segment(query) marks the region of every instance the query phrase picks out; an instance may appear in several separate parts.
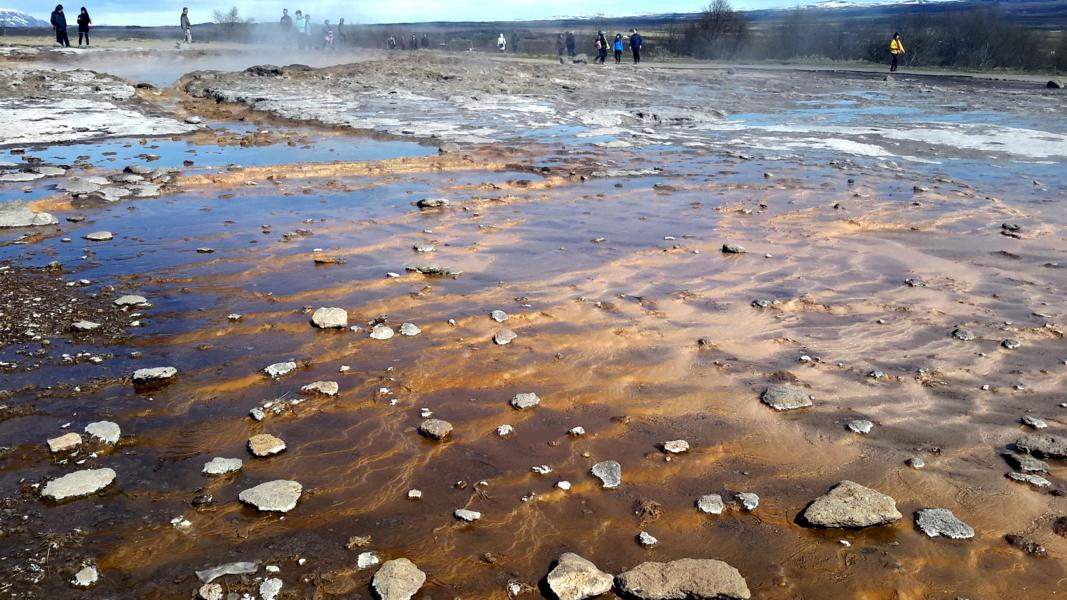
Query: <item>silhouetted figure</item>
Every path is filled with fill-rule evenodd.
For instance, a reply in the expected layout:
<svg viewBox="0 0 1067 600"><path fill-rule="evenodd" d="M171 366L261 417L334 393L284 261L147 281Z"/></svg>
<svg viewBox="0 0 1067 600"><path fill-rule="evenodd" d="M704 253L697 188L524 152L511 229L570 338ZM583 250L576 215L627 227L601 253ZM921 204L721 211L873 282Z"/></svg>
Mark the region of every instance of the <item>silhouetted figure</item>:
<svg viewBox="0 0 1067 600"><path fill-rule="evenodd" d="M636 29L633 29L629 40L633 56L634 64L639 64L641 61L641 52L643 45L643 39Z"/></svg>
<svg viewBox="0 0 1067 600"><path fill-rule="evenodd" d="M429 49L430 45L430 41L427 34L424 33L421 38L421 47L424 49Z"/></svg>
<svg viewBox="0 0 1067 600"><path fill-rule="evenodd" d="M188 15L188 8L184 7L181 14L180 23L184 36L185 43L190 44L193 42L191 22Z"/></svg>
<svg viewBox="0 0 1067 600"><path fill-rule="evenodd" d="M595 43L595 47L598 54L595 62L599 62L601 64L605 64L608 50L608 43L604 32L599 30Z"/></svg>
<svg viewBox="0 0 1067 600"><path fill-rule="evenodd" d="M344 18L340 18L336 29L337 31L337 37L339 42L341 46L347 45L348 38L347 29L345 26L345 22Z"/></svg>
<svg viewBox="0 0 1067 600"><path fill-rule="evenodd" d="M397 47L397 41L395 37L394 36L390 36L387 40L387 46L389 50L395 50Z"/></svg>
<svg viewBox="0 0 1067 600"><path fill-rule="evenodd" d="M507 41L503 33L501 33L498 38L497 43L497 47L500 52L506 52Z"/></svg>
<svg viewBox="0 0 1067 600"><path fill-rule="evenodd" d="M81 47L83 39L87 48L90 45L89 38L89 29L92 22L86 7L82 7L78 16L77 20L79 35L79 47Z"/></svg>
<svg viewBox="0 0 1067 600"><path fill-rule="evenodd" d="M577 54L576 41L574 34L569 30L566 35L566 45L567 51L569 55L572 59L576 57Z"/></svg>
<svg viewBox="0 0 1067 600"><path fill-rule="evenodd" d="M418 40L416 34L412 33L409 42L409 50L418 50L419 45L418 44Z"/></svg>
<svg viewBox="0 0 1067 600"><path fill-rule="evenodd" d="M891 72L896 72L898 68L898 62L900 55L906 54L899 33L894 33L893 37L890 44L891 62Z"/></svg>
<svg viewBox="0 0 1067 600"><path fill-rule="evenodd" d="M62 5L57 5L54 11L51 15L51 24L55 33L57 43L61 46L67 48L71 46L67 33L67 24Z"/></svg>
<svg viewBox="0 0 1067 600"><path fill-rule="evenodd" d="M564 35L562 33L558 35L556 42L556 48L558 56L562 58L564 54L566 47Z"/></svg>
<svg viewBox="0 0 1067 600"><path fill-rule="evenodd" d="M334 50L335 35L334 30L328 19L324 21L324 25L322 31L322 50Z"/></svg>

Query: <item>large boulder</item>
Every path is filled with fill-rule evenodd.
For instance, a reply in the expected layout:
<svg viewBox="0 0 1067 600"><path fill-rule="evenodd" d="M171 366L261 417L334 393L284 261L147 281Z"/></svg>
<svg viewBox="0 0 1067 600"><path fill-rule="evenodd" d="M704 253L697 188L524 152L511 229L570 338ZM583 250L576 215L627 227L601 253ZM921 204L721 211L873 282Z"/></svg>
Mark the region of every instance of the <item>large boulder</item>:
<svg viewBox="0 0 1067 600"><path fill-rule="evenodd" d="M595 564L574 553L565 553L560 556L558 563L549 573L546 578L546 582L549 588L559 600L583 600L606 593L611 590L613 583L613 576L600 570Z"/></svg>
<svg viewBox="0 0 1067 600"><path fill-rule="evenodd" d="M406 558L400 558L385 562L375 574L372 580L372 589L380 600L408 600L417 593L425 582L427 576L416 565Z"/></svg>
<svg viewBox="0 0 1067 600"><path fill-rule="evenodd" d="M38 213L33 211L26 202L5 202L0 204L0 228L7 228L41 226L53 225L58 224L58 220L52 215L48 213Z"/></svg>
<svg viewBox="0 0 1067 600"><path fill-rule="evenodd" d="M348 316L345 309L333 307L324 307L316 310L312 316L312 323L317 327L325 329L336 328L344 328L348 326Z"/></svg>
<svg viewBox="0 0 1067 600"><path fill-rule="evenodd" d="M1061 438L1050 435L1027 434L1017 439L1015 443L1016 448L1022 451L1036 456L1063 459L1067 458L1067 438Z"/></svg>
<svg viewBox="0 0 1067 600"><path fill-rule="evenodd" d="M809 393L805 390L793 386L785 385L776 385L768 388L762 393L760 399L766 405L778 411L785 411L808 407L812 406L812 401Z"/></svg>
<svg viewBox="0 0 1067 600"><path fill-rule="evenodd" d="M618 576L618 587L623 594L646 600L713 600L720 599L746 600L752 597L746 582L737 569L721 561L710 559L682 559L666 563L646 562Z"/></svg>
<svg viewBox="0 0 1067 600"><path fill-rule="evenodd" d="M897 509L893 498L851 481L846 480L839 483L809 505L802 516L807 523L814 526L837 528L860 528L888 524L901 519L902 515Z"/></svg>

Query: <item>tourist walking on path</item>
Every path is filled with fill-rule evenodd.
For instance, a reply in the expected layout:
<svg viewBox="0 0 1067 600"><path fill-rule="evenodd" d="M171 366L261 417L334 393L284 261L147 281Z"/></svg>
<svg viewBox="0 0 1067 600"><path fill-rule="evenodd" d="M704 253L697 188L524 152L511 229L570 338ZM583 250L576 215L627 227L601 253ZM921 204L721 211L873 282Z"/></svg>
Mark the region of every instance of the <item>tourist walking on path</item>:
<svg viewBox="0 0 1067 600"><path fill-rule="evenodd" d="M622 56L625 44L621 33L617 33L616 37L613 43L613 47L615 62L617 65L621 63Z"/></svg>
<svg viewBox="0 0 1067 600"><path fill-rule="evenodd" d="M890 43L890 52L892 58L890 72L896 72L898 68L898 61L900 56L906 53L900 37L900 33L894 33L893 37Z"/></svg>
<svg viewBox="0 0 1067 600"><path fill-rule="evenodd" d="M182 30L184 34L184 39L185 43L190 44L193 42L192 31L192 26L188 14L189 8L184 7L181 15L180 22Z"/></svg>
<svg viewBox="0 0 1067 600"><path fill-rule="evenodd" d="M641 52L643 45L643 39L636 29L633 29L630 37L630 46L632 51L634 64L639 64L641 61Z"/></svg>
<svg viewBox="0 0 1067 600"><path fill-rule="evenodd" d="M500 52L506 52L507 41L503 33L501 33L498 38L497 43L497 47Z"/></svg>
<svg viewBox="0 0 1067 600"><path fill-rule="evenodd" d="M67 24L62 5L57 5L54 11L51 15L51 24L54 30L56 38L56 42L61 46L67 48L71 46L67 33Z"/></svg>
<svg viewBox="0 0 1067 600"><path fill-rule="evenodd" d="M564 34L560 33L556 41L556 48L558 56L562 58L566 49L566 45L565 41Z"/></svg>
<svg viewBox="0 0 1067 600"><path fill-rule="evenodd" d="M595 47L598 53L597 58L594 62L598 62L601 64L605 64L606 60L608 43L605 35L603 31L599 31L597 37L595 44Z"/></svg>
<svg viewBox="0 0 1067 600"><path fill-rule="evenodd" d="M568 54L572 59L576 57L577 53L576 40L573 32L568 31L566 35L566 46Z"/></svg>
<svg viewBox="0 0 1067 600"><path fill-rule="evenodd" d="M79 35L79 47L81 47L83 38L87 48L90 44L89 39L89 29L92 22L86 8L82 7L78 16L77 20Z"/></svg>

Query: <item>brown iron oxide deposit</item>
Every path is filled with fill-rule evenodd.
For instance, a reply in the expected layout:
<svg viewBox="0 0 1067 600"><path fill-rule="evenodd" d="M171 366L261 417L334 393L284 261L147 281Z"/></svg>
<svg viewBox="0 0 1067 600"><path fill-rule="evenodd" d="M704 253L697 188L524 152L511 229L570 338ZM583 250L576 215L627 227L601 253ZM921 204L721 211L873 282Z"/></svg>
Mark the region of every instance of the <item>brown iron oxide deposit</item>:
<svg viewBox="0 0 1067 600"><path fill-rule="evenodd" d="M14 598L188 598L200 587L193 571L241 559L280 567L284 598L367 598L373 569L357 570L349 538L366 535L382 560L406 556L429 575L419 598L505 598L509 580L536 587L562 552L577 552L613 574L650 560L715 557L737 567L758 599L1055 598L1067 588L1067 541L1052 530L1065 511L1062 462L1050 461L1051 492L1011 481L999 452L1026 431L1021 415L1041 416L1053 435L1064 435L1065 401L1063 183L1003 182L976 172L971 179L885 168L873 162L741 157L680 145L635 153L544 140L463 146L459 153L378 161L302 162L296 147L291 161L182 175L179 191L155 200L75 208L58 192L39 195L35 208L88 219L1 249L5 263L19 269L59 260L67 279L92 278L101 297L140 293L154 305L124 339L59 341L108 357L102 364L14 352L42 346L23 340L6 346L0 415L1 595ZM846 478L890 495L905 518L895 524L861 530L821 530L802 526L796 518L813 499ZM118 481L100 494L59 504L41 501L36 485L74 469L113 467ZM50 455L44 440L102 418L121 424L123 439L112 449L88 446L76 456ZM295 479L305 487L297 507L283 516L261 514L237 501L239 491L273 479ZM978 532L973 540L929 539L915 527L912 513L924 507L947 507ZM814 407L779 414L758 401L764 388L783 381L811 391ZM152 389L135 388L128 378L136 368L177 366L175 381ZM313 328L310 313L320 307L344 307L357 331ZM432 442L416 432L423 408L456 427L449 440ZM261 432L282 438L288 450L269 458L252 458L246 440ZM422 334L383 341L368 338L372 322L417 324ZM306 129L261 115L257 125L316 139L342 135L327 127ZM622 486L603 490L589 467L607 459L622 463ZM209 479L199 471L212 456L243 458L240 473ZM86 560L98 566L101 581L89 592L67 583ZM258 423L248 413L268 400L308 400ZM1023 534L1046 548L1047 557L1033 557L1006 543L1005 534ZM709 493L721 493L728 507L719 517L700 513L694 502ZM302 394L300 387L320 379L339 382L336 398ZM663 167L659 175L593 176L607 164L613 168ZM404 269L428 261L463 274L430 278ZM263 367L292 359L300 364L295 373L272 381ZM537 392L541 406L518 412L508 401L520 392ZM732 498L740 491L759 494L759 509L744 512ZM257 578L220 579L227 591L254 591ZM851 433L845 424L860 417L875 423L870 435ZM92 245L80 236L105 228L116 240ZM687 439L690 451L670 457L661 443ZM452 517L459 507L483 513L470 525ZM415 201L449 197L447 207L419 210ZM642 530L660 540L649 550L633 541ZM491 341L504 328L519 336L505 347ZM961 325L978 337L965 343L949 335ZM1021 223L1021 237L1003 235L1002 223ZM747 254L724 254L725 243L744 245ZM504 324L489 319L493 309L509 313ZM915 455L925 459L923 470L904 465ZM412 247L426 242L437 251L418 255Z"/></svg>

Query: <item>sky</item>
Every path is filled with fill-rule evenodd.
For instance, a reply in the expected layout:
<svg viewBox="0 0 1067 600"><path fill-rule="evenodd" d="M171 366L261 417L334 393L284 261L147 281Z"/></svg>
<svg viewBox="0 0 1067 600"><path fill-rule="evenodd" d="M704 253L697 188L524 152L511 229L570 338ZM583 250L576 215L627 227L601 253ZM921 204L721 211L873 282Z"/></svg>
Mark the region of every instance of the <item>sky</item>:
<svg viewBox="0 0 1067 600"><path fill-rule="evenodd" d="M65 6L67 14L76 14L81 6L87 6L95 24L155 26L177 24L182 5L188 6L194 23L211 21L213 10L237 6L242 16L254 18L258 22L275 22L280 16L282 8L288 8L291 13L298 9L327 18L345 17L349 23L378 23L434 21L484 21L534 19L567 16L604 16L697 11L707 5L708 0L616 0L605 3L590 3L571 0L372 0L183 0L172 3L158 0L77 0ZM55 4L46 0L0 0L0 7L21 10L46 21ZM760 8L795 5L797 0L734 0L735 8Z"/></svg>

